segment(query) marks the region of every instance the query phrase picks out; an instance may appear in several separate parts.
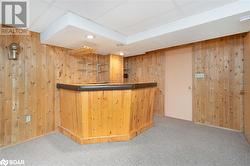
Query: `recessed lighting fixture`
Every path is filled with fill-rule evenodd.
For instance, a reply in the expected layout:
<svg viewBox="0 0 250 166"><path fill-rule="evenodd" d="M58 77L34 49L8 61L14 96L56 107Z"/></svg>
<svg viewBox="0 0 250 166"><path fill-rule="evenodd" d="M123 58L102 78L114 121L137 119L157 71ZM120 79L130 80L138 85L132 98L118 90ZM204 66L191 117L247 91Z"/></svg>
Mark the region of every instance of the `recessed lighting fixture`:
<svg viewBox="0 0 250 166"><path fill-rule="evenodd" d="M87 35L86 38L89 39L94 39L94 36L92 35Z"/></svg>
<svg viewBox="0 0 250 166"><path fill-rule="evenodd" d="M240 22L249 21L250 19L250 15L246 16L240 18Z"/></svg>
<svg viewBox="0 0 250 166"><path fill-rule="evenodd" d="M83 48L88 49L93 49L91 47L84 45L83 44Z"/></svg>
<svg viewBox="0 0 250 166"><path fill-rule="evenodd" d="M119 55L124 56L124 53L122 52L120 52Z"/></svg>

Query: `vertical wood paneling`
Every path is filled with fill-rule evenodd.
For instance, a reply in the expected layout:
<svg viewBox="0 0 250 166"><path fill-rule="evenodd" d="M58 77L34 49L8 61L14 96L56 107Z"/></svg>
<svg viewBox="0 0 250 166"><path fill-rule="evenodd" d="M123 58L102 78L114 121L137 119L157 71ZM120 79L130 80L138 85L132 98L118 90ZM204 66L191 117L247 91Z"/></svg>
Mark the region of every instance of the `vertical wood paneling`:
<svg viewBox="0 0 250 166"><path fill-rule="evenodd" d="M76 122L78 121L73 120L76 118L75 114L77 110L76 99L76 93L72 91L68 91L66 90L61 93L61 98L65 99L64 102L61 102L61 108L65 108L66 109L62 109L60 113L61 120L61 124L63 127L68 129L74 132L77 132L76 126Z"/></svg>
<svg viewBox="0 0 250 166"><path fill-rule="evenodd" d="M0 36L0 147L17 143L54 131L60 122L60 112L59 93L56 87L56 83L61 82L72 83L95 82L109 80L108 72L100 73L97 77L97 73L89 70L94 70L99 60L105 62L109 63L109 56L94 55L86 55L86 60L83 65L78 62L83 60L69 55L69 51L68 49L41 44L39 34L31 32L30 35L24 36ZM8 60L8 46L13 42L19 43L21 47L21 51L18 60L14 61ZM84 72L79 70L84 68L86 62L94 64ZM25 115L31 115L32 117L31 122L25 123Z"/></svg>
<svg viewBox="0 0 250 166"><path fill-rule="evenodd" d="M130 91L97 91L95 92L81 92L84 93L88 93L88 94L87 98L81 99L84 101L88 101L88 107L87 109L89 117L87 126L88 125L89 126L88 131L89 131L88 136L92 137L96 137L114 135L119 135L123 134L125 129L128 122L127 123L126 119L130 118L126 115L130 105L129 104L130 98L127 97L130 96Z"/></svg>
<svg viewBox="0 0 250 166"><path fill-rule="evenodd" d="M4 74L5 70L5 65L4 60L5 62L4 56L1 55L5 54L5 49L2 47L0 47L0 80L1 84L0 89L0 116L1 114L0 119L0 147L3 146L4 142L4 109L3 105L4 106L3 102L4 94L4 84L5 78L4 80L5 72ZM0 46L3 46L5 42L5 40L4 39L0 39Z"/></svg>
<svg viewBox="0 0 250 166"><path fill-rule="evenodd" d="M110 70L109 68L110 74L110 82L117 83L123 83L124 79L123 81L123 76L124 66L123 68L124 62L124 58L122 56L114 55L110 55Z"/></svg>
<svg viewBox="0 0 250 166"><path fill-rule="evenodd" d="M138 130L143 128L149 124L153 123L153 108L155 93L155 88L148 88L146 89L140 89L134 90L132 91L131 102L131 112L130 129L132 133ZM144 97L147 96L147 98Z"/></svg>
<svg viewBox="0 0 250 166"><path fill-rule="evenodd" d="M123 141L132 138L152 126L153 122L153 108L155 88L147 88L131 90L127 90L83 91L74 91L62 89L60 90L61 104L61 126L59 126L59 131L81 144L102 142Z"/></svg>
<svg viewBox="0 0 250 166"><path fill-rule="evenodd" d="M242 104L243 98L241 94L240 94L243 89L243 39L242 35L235 35L222 38L190 44L193 49L192 51L193 55L193 74L196 72L204 72L207 77L203 80L199 80L193 79L193 121L232 129L242 130L243 126L243 102ZM164 115L164 104L165 90L164 86L167 81L164 77L165 73L165 53L170 50L176 50L186 46L180 46L178 47L168 48L138 56L125 58L125 70L128 75L126 82L135 82L156 81L158 84L154 108L154 115Z"/></svg>
<svg viewBox="0 0 250 166"><path fill-rule="evenodd" d="M60 110L59 93L55 86L57 82L73 83L94 82L99 82L113 80L113 77L110 71L99 73L95 71L97 63L108 64L112 63L110 56L88 55L83 59L76 58L68 54L68 49L40 44L40 39L39 34L31 32L29 36L0 36L0 147L24 141L28 139L54 131L60 120L59 116ZM194 80L195 88L193 93L194 97L193 103L195 111L193 119L198 122L240 130L242 127L242 96L240 92L243 88L243 67L242 63L243 55L243 41L240 35L195 43L193 50L194 55L193 72L200 71L206 72L207 76L205 80ZM125 67L130 77L125 82L141 82L156 81L158 85L156 92L156 97L154 107L154 113L157 115L164 115L165 77L165 51L161 50L134 57L125 58ZM7 57L8 51L7 46L13 42L17 42L22 46L21 53L17 61L10 61ZM32 115L32 121L26 124L24 120L25 115ZM81 71L87 63L93 64L85 72ZM245 110L245 134L249 125L246 120L247 114ZM124 74L115 73L120 79ZM246 39L245 44L245 52L248 45ZM103 96L104 100L109 97ZM83 60L83 64L78 62ZM105 106L106 101L102 101ZM247 58L245 64L248 64Z"/></svg>
<svg viewBox="0 0 250 166"><path fill-rule="evenodd" d="M110 63L110 56L106 55L107 56L98 56L98 64L101 64L101 66L99 66L99 70L100 70L97 77L98 77L97 80L97 82L110 82L110 75L109 77L110 71L110 67L109 69ZM121 67L123 67L122 65ZM123 68L122 69L123 71Z"/></svg>
<svg viewBox="0 0 250 166"><path fill-rule="evenodd" d="M244 132L247 139L250 144L250 33L248 33L244 40Z"/></svg>
<svg viewBox="0 0 250 166"><path fill-rule="evenodd" d="M156 52L148 53L144 55L137 56L125 58L125 65L126 73L128 74L128 78L124 80L126 81L124 82L157 82L156 95L155 94L154 107L154 113L155 115L164 116L164 108L165 88L165 53L161 51L162 52Z"/></svg>
<svg viewBox="0 0 250 166"><path fill-rule="evenodd" d="M194 44L193 49L193 73L198 73L200 72L205 73L205 79L197 79L193 78L193 120L196 122L222 127L238 130L242 130L243 127L242 124L243 113L242 104L243 99L241 94L241 90L243 90L243 39L242 35L233 36L227 37L196 43Z"/></svg>

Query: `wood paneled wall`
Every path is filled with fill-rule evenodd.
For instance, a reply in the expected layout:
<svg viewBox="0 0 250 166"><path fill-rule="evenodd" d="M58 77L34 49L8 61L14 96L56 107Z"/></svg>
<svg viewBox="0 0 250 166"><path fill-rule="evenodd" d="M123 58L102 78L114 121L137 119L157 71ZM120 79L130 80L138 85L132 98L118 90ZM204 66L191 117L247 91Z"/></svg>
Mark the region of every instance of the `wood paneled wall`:
<svg viewBox="0 0 250 166"><path fill-rule="evenodd" d="M90 55L83 59L73 57L68 54L68 49L40 44L39 34L31 32L29 36L0 36L0 147L17 143L52 132L60 121L59 116L60 107L59 104L59 93L55 86L57 82L71 83L98 82L114 80L110 71L104 72L97 74L94 67L98 63L107 64L111 63L109 56ZM206 80L194 80L194 121L238 130L242 129L242 95L239 94L243 87L243 37L239 35L202 42L193 44L194 64L194 72L206 72ZM158 83L154 108L155 115L164 115L165 79L165 52L167 49L133 57L129 57L125 59L125 67L129 77L124 81L129 82L141 82L154 81ZM8 45L13 42L18 42L21 46L21 53L17 61L8 60ZM25 123L24 119L27 114L32 116L31 122ZM85 70L86 63L93 64ZM115 76L122 76L123 74L117 74L115 69ZM121 65L119 71L121 71ZM109 67L109 70L113 68Z"/></svg>
<svg viewBox="0 0 250 166"><path fill-rule="evenodd" d="M94 55L88 56L83 60L68 55L68 49L45 45L41 45L39 34L31 32L29 36L0 36L0 147L3 146L14 144L39 136L46 134L55 130L55 126L60 122L59 115L59 93L56 87L56 82L73 83L92 82L105 81L109 80L109 76L107 72L100 73L97 77L94 67L98 62L109 63L109 58L105 56ZM19 43L21 47L21 52L17 61L8 60L8 51L7 47L13 42ZM25 115L31 115L32 117L31 122L25 123ZM86 63L95 64L86 70L83 70Z"/></svg>
<svg viewBox="0 0 250 166"><path fill-rule="evenodd" d="M240 94L243 89L243 35L234 35L236 36L231 36L207 41L195 43L193 49L193 74L198 73L205 73L205 79L197 79L193 77L193 121L226 128L238 130L242 130L243 126L243 96Z"/></svg>
<svg viewBox="0 0 250 166"><path fill-rule="evenodd" d="M250 31L245 38L244 43L244 92L245 90L244 97L244 132L247 139L250 144Z"/></svg>
<svg viewBox="0 0 250 166"><path fill-rule="evenodd" d="M110 55L110 65L109 63L110 69L110 82L117 83L122 83L124 82L123 78L124 68L124 60L123 62L124 58L122 56L116 55Z"/></svg>
<svg viewBox="0 0 250 166"><path fill-rule="evenodd" d="M134 137L152 126L153 122L153 104L155 92L155 87L149 87L147 88L129 90L116 90L94 91L73 91L62 89L60 90L61 108L61 124L59 127L59 131L81 144L104 142L126 141Z"/></svg>
<svg viewBox="0 0 250 166"><path fill-rule="evenodd" d="M240 91L243 90L243 34L240 34L216 39L189 44L193 49L193 77L195 72L204 72L206 76L204 80L197 80L193 78L193 121L206 124L238 130L242 130L243 126L243 98ZM168 48L152 52L137 56L125 58L125 63L126 73L128 73L128 78L124 80L127 82L133 82L156 81L158 84L154 108L154 114L164 116L165 80L165 70L166 68L165 55L169 50L173 51L187 46L177 46L179 47Z"/></svg>
<svg viewBox="0 0 250 166"><path fill-rule="evenodd" d="M164 116L164 111L165 83L165 54L163 51L153 52L142 55L125 58L125 70L129 77L125 79L125 82L152 82L150 81L157 82L157 85L158 83L156 90L154 108L154 115L163 116Z"/></svg>

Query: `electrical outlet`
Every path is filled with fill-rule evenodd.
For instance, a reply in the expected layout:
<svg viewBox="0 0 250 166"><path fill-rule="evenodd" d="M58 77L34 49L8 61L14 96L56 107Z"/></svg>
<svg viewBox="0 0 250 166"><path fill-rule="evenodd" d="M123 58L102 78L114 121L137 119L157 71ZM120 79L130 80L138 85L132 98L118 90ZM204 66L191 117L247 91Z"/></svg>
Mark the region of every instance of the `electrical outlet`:
<svg viewBox="0 0 250 166"><path fill-rule="evenodd" d="M27 123L31 121L31 115L26 115L25 118L25 122Z"/></svg>

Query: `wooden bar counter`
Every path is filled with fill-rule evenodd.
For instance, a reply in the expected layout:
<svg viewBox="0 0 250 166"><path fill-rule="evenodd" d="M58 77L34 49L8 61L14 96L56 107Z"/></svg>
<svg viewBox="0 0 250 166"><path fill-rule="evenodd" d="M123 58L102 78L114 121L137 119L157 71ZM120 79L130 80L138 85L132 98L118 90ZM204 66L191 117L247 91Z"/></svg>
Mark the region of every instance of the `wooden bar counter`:
<svg viewBox="0 0 250 166"><path fill-rule="evenodd" d="M153 108L156 83L151 83L119 84L57 84L57 88L60 89L61 123L58 130L65 135L68 136L77 142L81 144L97 143L102 142L125 141L131 139L143 131L151 127L153 122Z"/></svg>

